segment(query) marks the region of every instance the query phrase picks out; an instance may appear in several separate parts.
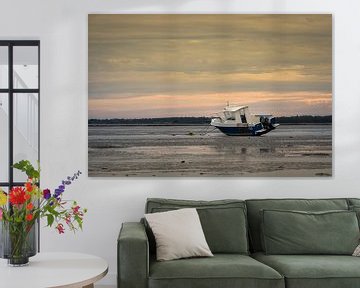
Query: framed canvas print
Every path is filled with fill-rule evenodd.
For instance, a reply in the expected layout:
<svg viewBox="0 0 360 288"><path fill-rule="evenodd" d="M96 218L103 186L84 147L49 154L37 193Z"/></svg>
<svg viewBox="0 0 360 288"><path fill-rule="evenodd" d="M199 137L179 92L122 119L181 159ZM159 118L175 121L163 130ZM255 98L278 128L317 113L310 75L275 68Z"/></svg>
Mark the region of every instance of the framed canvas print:
<svg viewBox="0 0 360 288"><path fill-rule="evenodd" d="M325 177L332 176L332 15L327 14L92 14L88 16L89 109L88 118L88 173L89 177L174 176L218 176Z"/></svg>

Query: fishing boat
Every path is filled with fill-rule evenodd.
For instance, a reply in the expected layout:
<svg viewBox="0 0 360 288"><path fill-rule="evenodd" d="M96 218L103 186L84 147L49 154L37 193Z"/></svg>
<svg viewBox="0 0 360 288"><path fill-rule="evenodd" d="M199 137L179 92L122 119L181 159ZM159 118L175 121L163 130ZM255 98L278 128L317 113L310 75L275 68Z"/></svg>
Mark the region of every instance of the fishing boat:
<svg viewBox="0 0 360 288"><path fill-rule="evenodd" d="M275 129L280 125L275 123L276 119L272 115L268 114L260 114L256 115L250 114L248 106L236 106L227 104L223 111L219 112L216 116L211 119L211 125L219 129L223 133L229 136L258 136L263 135Z"/></svg>

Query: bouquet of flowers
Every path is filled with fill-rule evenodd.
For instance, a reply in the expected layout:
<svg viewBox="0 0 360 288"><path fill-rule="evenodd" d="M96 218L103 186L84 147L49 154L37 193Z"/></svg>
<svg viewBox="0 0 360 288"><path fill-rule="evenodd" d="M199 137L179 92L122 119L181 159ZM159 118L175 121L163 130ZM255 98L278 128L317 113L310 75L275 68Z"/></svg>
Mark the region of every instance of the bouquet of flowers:
<svg viewBox="0 0 360 288"><path fill-rule="evenodd" d="M28 179L23 187L12 187L8 194L0 189L0 222L2 225L2 245L5 250L0 256L13 260L14 264L25 261L27 263L29 257L34 255L29 255L29 236L30 232L39 218L45 218L49 227L54 227L60 235L65 232L66 226L71 231L82 229L83 217L87 211L79 206L76 201L67 201L63 199L63 194L67 186L77 179L81 174L80 170L72 176L67 177L53 192L49 189L41 189L38 185L40 178L40 169L35 169L28 160L23 160L13 165L13 167L26 173Z"/></svg>

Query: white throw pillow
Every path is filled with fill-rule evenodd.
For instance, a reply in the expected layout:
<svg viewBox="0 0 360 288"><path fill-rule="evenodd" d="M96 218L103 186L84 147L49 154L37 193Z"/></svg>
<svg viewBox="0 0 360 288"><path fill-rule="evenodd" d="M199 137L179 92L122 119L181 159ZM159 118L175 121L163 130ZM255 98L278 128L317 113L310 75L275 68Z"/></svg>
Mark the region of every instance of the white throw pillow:
<svg viewBox="0 0 360 288"><path fill-rule="evenodd" d="M213 256L206 241L198 214L195 208L186 208L177 210L159 213L145 214L145 217L155 237L156 242L157 260L159 261L172 260L182 258L208 256Z"/></svg>
<svg viewBox="0 0 360 288"><path fill-rule="evenodd" d="M353 256L360 257L360 244L359 244L354 251L352 255Z"/></svg>

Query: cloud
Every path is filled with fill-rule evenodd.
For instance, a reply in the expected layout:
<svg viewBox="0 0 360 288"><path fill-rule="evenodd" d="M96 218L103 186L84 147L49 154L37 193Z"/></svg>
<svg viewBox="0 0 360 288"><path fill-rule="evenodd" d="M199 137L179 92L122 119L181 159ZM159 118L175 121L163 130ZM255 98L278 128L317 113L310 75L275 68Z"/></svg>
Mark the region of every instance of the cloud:
<svg viewBox="0 0 360 288"><path fill-rule="evenodd" d="M302 91L304 96L311 92L332 94L332 36L331 15L89 15L89 100L102 99L108 101L128 99L132 97L148 97L155 100L154 95L166 95L173 99L181 95L193 96L191 102L197 102L196 98L206 94L248 92L278 93L286 100L289 94ZM149 108L156 108L157 103L148 102ZM325 104L324 109L329 110Z"/></svg>
<svg viewBox="0 0 360 288"><path fill-rule="evenodd" d="M302 115L306 114L319 115L328 115L332 114L332 98L330 93L304 92L283 92L279 93L265 92L235 92L223 94L224 93L200 94L195 97L191 95L170 95L158 94L150 96L136 96L120 99L89 99L89 118L144 118L159 117L182 116L210 116L223 109L227 102L232 104L247 105L251 107L253 113L270 113L276 115Z"/></svg>

